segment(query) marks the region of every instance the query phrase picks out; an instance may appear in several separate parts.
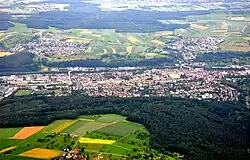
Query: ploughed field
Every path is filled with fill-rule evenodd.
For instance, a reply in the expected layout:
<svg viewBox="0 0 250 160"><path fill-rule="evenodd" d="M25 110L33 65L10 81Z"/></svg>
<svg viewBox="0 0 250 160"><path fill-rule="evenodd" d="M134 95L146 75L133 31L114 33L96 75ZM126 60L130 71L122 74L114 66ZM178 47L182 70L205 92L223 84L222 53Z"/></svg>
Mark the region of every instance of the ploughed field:
<svg viewBox="0 0 250 160"><path fill-rule="evenodd" d="M157 152L149 147L149 133L142 125L127 121L125 117L113 114L108 114L106 115L101 115L81 116L74 120L58 120L46 126L34 126L15 128L0 128L0 159L50 159L65 154L65 149L73 150L76 147L79 151L79 155L88 155L92 159L102 152L103 159L120 159L145 154L145 155L153 153L155 157L158 156L164 157L168 159L178 159Z"/></svg>

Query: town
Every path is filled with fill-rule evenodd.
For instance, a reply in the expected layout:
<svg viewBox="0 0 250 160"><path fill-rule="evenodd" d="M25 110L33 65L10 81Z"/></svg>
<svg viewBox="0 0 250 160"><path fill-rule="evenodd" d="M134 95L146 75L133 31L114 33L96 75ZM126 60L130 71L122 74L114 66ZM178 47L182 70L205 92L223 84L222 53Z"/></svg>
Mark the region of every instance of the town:
<svg viewBox="0 0 250 160"><path fill-rule="evenodd" d="M69 72L65 73L37 74L18 75L0 76L0 83L1 91L0 93L1 99L8 97L23 90L28 91L29 94L40 94L50 96L67 96L77 91L84 95L91 96L101 96L106 97L110 96L123 97L140 97L163 96L173 96L185 98L204 100L231 101L239 100L240 92L233 88L223 83L223 79L228 77L243 76L249 75L249 69L240 71L238 70L207 70L203 68L188 69L184 68L155 68L151 69L131 67L122 67L117 69L93 68L86 68L80 69L86 71L78 72L74 72L75 68L68 68Z"/></svg>
<svg viewBox="0 0 250 160"><path fill-rule="evenodd" d="M186 61L190 60L195 59L197 55L201 52L203 52L208 51L206 52L218 50L218 44L219 44L224 41L222 38L210 37L195 37L193 38L184 38L176 40L171 41L167 43L163 49L163 53L169 54L170 53L177 55L179 55L181 58L182 59Z"/></svg>
<svg viewBox="0 0 250 160"><path fill-rule="evenodd" d="M76 56L82 53L86 50L88 43L84 43L78 42L67 41L67 39L61 40L62 39L50 38L39 38L37 39L32 41L25 44L18 44L13 48L9 51L14 52L27 51L39 56L53 57L70 56Z"/></svg>

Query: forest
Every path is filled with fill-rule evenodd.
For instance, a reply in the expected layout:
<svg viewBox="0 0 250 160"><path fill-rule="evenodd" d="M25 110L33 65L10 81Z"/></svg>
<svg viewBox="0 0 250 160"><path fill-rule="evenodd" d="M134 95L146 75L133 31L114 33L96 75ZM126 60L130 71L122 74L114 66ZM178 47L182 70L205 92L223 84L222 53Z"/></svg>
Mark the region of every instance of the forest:
<svg viewBox="0 0 250 160"><path fill-rule="evenodd" d="M201 61L205 62L210 61L216 61L227 60L235 58L250 57L250 52L243 53L239 52L208 52L210 53L206 53L199 55L196 59L196 61Z"/></svg>
<svg viewBox="0 0 250 160"><path fill-rule="evenodd" d="M26 96L16 97L14 96L2 101L0 105L0 127L12 127L38 125L45 125L57 119L73 119L81 115L103 114L112 113L127 116L130 121L141 123L149 130L151 139L150 146L166 154L170 152L178 152L184 154L187 160L219 160L223 159L232 160L250 160L250 155L249 151L250 143L250 113L243 102L224 102L202 101L169 97L132 98L100 97L87 97L78 93L74 93L70 96L62 97Z"/></svg>
<svg viewBox="0 0 250 160"><path fill-rule="evenodd" d="M32 53L26 52L22 52L14 54L13 54L9 56L0 57L0 72L26 72L35 71L39 70L39 66L35 65L33 61L34 55Z"/></svg>
<svg viewBox="0 0 250 160"><path fill-rule="evenodd" d="M12 17L8 14L2 13L0 13L0 21L1 23L0 28L0 32L2 30L6 30L10 27L11 27L15 26L13 24L9 22L11 18Z"/></svg>
<svg viewBox="0 0 250 160"><path fill-rule="evenodd" d="M194 11L172 12L167 12L145 11L128 10L126 11L102 11L95 5L87 3L79 2L69 2L72 4L67 8L70 9L66 12L55 11L45 12L34 14L30 17L26 19L20 19L16 20L17 22L24 23L30 28L46 29L50 26L62 29L81 28L90 29L114 29L118 32L125 32L144 33L169 30L174 30L178 28L186 28L190 25L186 24L163 24L157 21L163 19L183 19L188 16L193 15L201 15L211 13L211 11Z"/></svg>

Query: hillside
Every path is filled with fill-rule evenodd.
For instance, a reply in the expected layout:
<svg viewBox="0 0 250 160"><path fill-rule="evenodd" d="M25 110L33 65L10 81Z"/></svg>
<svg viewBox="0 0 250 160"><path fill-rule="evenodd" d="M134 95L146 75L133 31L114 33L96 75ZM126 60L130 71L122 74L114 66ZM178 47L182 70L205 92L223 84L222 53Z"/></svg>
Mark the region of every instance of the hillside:
<svg viewBox="0 0 250 160"><path fill-rule="evenodd" d="M62 155L64 154L70 157L77 155L78 158L82 156L88 157L91 160L98 155L100 155L105 159L120 159L124 158L129 159L135 158L136 159L146 159L156 157L161 157L165 159L172 159L170 160L178 159L176 155L169 156L161 154L157 151L150 148L149 145L150 140L148 131L141 125L127 121L125 117L113 114L107 114L103 115L81 116L73 120L64 119L66 120L58 120L46 126L37 126L13 128L0 128L0 159L12 159L10 158L19 159L50 159L56 157L59 159L67 159ZM78 153L73 153L73 149L78 148Z"/></svg>
<svg viewBox="0 0 250 160"><path fill-rule="evenodd" d="M146 127L150 134L150 146L155 149L167 154L171 152L183 153L188 160L196 160L200 159L207 160L213 159L218 160L225 158L229 160L245 160L249 159L250 155L247 151L249 147L250 133L250 115L248 110L244 105L239 102L214 102L191 100L186 99L162 97L140 98L131 98L127 99L110 97L109 98L85 97L76 95L65 97L46 97L36 96L31 97L23 96L6 99L1 103L0 112L0 127L42 126L47 125L55 120L62 119L74 119L81 115L88 115L114 113L127 116L129 120L140 123Z"/></svg>

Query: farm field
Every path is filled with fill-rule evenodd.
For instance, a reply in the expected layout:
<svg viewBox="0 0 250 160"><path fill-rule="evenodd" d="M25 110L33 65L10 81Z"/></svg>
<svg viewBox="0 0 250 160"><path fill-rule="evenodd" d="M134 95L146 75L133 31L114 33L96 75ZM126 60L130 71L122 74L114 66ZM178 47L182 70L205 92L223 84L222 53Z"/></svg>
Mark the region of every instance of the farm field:
<svg viewBox="0 0 250 160"><path fill-rule="evenodd" d="M45 149L39 148L35 148L33 149L20 154L19 156L28 157L43 159L50 159L54 157L58 156L63 153L60 151Z"/></svg>
<svg viewBox="0 0 250 160"><path fill-rule="evenodd" d="M23 128L3 128L5 129L1 128L0 129L0 139L7 139L13 136Z"/></svg>
<svg viewBox="0 0 250 160"><path fill-rule="evenodd" d="M127 122L121 121L123 122L119 122L109 126L105 127L101 129L97 130L97 132L105 133L107 134L119 136L125 136L141 128L142 126L129 122Z"/></svg>
<svg viewBox="0 0 250 160"><path fill-rule="evenodd" d="M23 96L30 95L31 91L29 90L19 90L14 94L17 96Z"/></svg>
<svg viewBox="0 0 250 160"><path fill-rule="evenodd" d="M8 56L12 54L14 53L6 52L1 52L0 50L0 57Z"/></svg>
<svg viewBox="0 0 250 160"><path fill-rule="evenodd" d="M13 139L25 139L38 132L44 128L44 126L34 126L30 127L25 127L18 132L12 137L10 138Z"/></svg>
<svg viewBox="0 0 250 160"><path fill-rule="evenodd" d="M131 156L142 156L142 154L146 154L153 153L155 157L159 156L172 159L178 159L177 157L161 154L149 147L149 134L145 128L142 125L126 121L126 117L113 114L108 114L106 115L101 115L81 116L74 120L58 120L44 127L37 128L36 132L24 138L22 133L27 132L28 127L20 128L0 128L0 132L5 136L0 138L0 159L18 159L22 160L43 159L50 159L63 153L63 149L67 148L71 149L78 148L80 152L80 155L88 155L91 160L97 155L101 153L104 158L117 159L127 158ZM8 139L13 136L20 139ZM146 152L144 151L145 147L149 150Z"/></svg>

